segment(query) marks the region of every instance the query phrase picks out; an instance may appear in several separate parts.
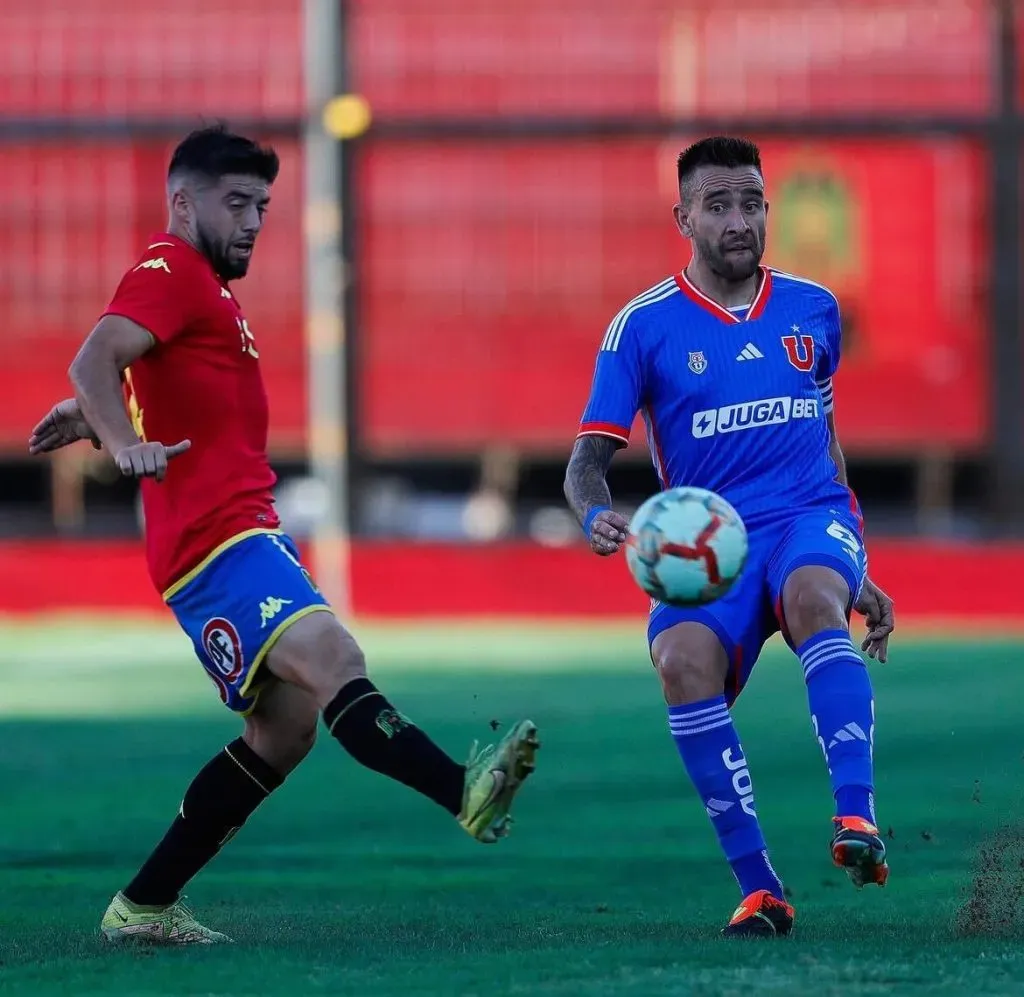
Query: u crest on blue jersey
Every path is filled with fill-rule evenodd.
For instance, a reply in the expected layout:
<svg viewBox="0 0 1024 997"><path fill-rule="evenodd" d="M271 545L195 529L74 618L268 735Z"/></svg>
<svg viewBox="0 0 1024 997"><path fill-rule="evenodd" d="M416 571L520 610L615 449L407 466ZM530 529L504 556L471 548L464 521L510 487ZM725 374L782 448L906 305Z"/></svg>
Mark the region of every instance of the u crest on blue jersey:
<svg viewBox="0 0 1024 997"><path fill-rule="evenodd" d="M689 351L689 355L688 368L695 374L700 374L704 372L708 365L707 361L704 355L703 351Z"/></svg>
<svg viewBox="0 0 1024 997"><path fill-rule="evenodd" d="M788 335L782 337L782 343L786 351L790 364L802 372L809 372L814 366L814 342L811 335ZM793 326L794 330L799 331L799 326Z"/></svg>

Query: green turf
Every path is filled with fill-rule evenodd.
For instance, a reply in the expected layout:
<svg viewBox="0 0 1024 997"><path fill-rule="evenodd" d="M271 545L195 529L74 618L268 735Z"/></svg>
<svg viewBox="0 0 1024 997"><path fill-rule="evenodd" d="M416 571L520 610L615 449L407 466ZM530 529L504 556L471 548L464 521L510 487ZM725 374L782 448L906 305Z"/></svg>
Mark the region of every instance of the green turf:
<svg viewBox="0 0 1024 997"><path fill-rule="evenodd" d="M1012 835L979 886L974 936L964 937L954 923L983 849L993 850L999 827L1022 817L1024 673L1021 644L916 643L896 645L889 666L875 666L880 821L892 830L890 887L857 893L828 861L830 802L826 774L808 722L799 666L774 644L736 710L775 864L792 890L799 918L794 938L769 944L727 943L716 936L738 895L674 753L641 630L477 629L376 630L364 635L379 680L399 706L458 754L494 720L530 715L542 730L541 767L521 799L514 835L491 849L476 845L429 803L355 766L329 738L189 889L190 901L208 923L237 937L236 947L181 951L109 951L97 938L97 923L110 894L125 882L171 818L190 775L236 731L177 631L133 624L53 626L40 624L0 628L0 992L6 995L337 994L377 997L428 995L702 995L1019 994L1024 992L1019 843Z"/></svg>

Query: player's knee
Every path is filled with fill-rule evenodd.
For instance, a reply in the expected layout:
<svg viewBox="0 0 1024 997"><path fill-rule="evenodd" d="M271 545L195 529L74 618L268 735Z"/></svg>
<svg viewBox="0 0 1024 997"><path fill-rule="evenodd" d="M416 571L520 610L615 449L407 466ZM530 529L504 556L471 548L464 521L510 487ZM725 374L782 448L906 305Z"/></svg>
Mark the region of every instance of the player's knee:
<svg viewBox="0 0 1024 997"><path fill-rule="evenodd" d="M268 663L274 675L310 692L322 708L332 700L341 686L354 679L365 676L366 666L364 654L355 640L330 613L318 612L304 617L287 630L268 657Z"/></svg>
<svg viewBox="0 0 1024 997"><path fill-rule="evenodd" d="M716 653L714 648L672 639L654 648L654 660L662 685L666 701L671 705L683 705L722 695L724 691L727 665L724 653Z"/></svg>
<svg viewBox="0 0 1024 997"><path fill-rule="evenodd" d="M313 690L322 708L328 704L342 687L355 679L366 677L366 662L364 652L352 636L339 625L333 639L321 646L321 652L317 657L312 670L315 676Z"/></svg>
<svg viewBox="0 0 1024 997"><path fill-rule="evenodd" d="M341 685L357 678L365 677L367 672L365 655L361 648L351 635L345 633L343 642L339 650L337 674Z"/></svg>
<svg viewBox="0 0 1024 997"><path fill-rule="evenodd" d="M331 615L329 638L322 646L323 653L318 662L324 673L328 684L336 686L366 675L366 662L364 653L355 638Z"/></svg>
<svg viewBox="0 0 1024 997"><path fill-rule="evenodd" d="M784 604L785 621L792 640L797 646L823 630L840 629L846 627L845 599L833 586L824 586L806 582L788 587Z"/></svg>

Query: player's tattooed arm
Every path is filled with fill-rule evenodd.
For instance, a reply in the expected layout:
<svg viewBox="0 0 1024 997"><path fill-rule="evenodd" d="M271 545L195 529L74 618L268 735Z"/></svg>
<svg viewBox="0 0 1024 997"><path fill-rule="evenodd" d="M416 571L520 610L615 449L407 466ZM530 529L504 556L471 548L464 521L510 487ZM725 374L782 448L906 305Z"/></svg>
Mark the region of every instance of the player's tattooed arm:
<svg viewBox="0 0 1024 997"><path fill-rule="evenodd" d="M615 553L625 540L628 524L624 518L611 510L612 500L606 477L618 445L612 438L596 435L585 435L577 439L567 468L563 492L580 525L586 527L588 517L595 508L603 511L592 517L588 537L592 551L604 555Z"/></svg>
<svg viewBox="0 0 1024 997"><path fill-rule="evenodd" d="M575 444L567 469L564 486L566 499L581 525L590 509L596 506L611 507L611 494L606 480L606 476L617 448L616 442L609 437L594 435L580 436Z"/></svg>

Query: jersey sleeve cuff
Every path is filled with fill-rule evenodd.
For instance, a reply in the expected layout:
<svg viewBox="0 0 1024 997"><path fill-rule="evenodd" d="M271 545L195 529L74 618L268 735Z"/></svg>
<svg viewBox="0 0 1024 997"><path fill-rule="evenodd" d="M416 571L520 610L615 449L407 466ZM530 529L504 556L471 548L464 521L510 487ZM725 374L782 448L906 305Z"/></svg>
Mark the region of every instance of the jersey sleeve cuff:
<svg viewBox="0 0 1024 997"><path fill-rule="evenodd" d="M834 407L832 378L830 377L817 381L816 383L821 395L823 410L826 415L832 412Z"/></svg>
<svg viewBox="0 0 1024 997"><path fill-rule="evenodd" d="M577 438L590 435L599 435L614 439L624 447L629 445L629 428L612 423L602 422L585 422L580 425Z"/></svg>

